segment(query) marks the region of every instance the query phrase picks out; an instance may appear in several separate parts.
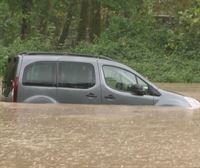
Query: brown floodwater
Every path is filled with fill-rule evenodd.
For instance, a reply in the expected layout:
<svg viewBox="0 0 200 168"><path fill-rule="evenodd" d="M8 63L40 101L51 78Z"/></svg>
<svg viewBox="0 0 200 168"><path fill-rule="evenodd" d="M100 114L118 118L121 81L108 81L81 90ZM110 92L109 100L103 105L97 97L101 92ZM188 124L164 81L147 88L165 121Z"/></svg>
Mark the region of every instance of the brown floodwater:
<svg viewBox="0 0 200 168"><path fill-rule="evenodd" d="M131 106L89 105L57 105L13 104L0 102L0 168L97 168L135 168L133 167L143 168L200 168L200 110L189 110L169 107ZM200 100L200 84L157 84L162 88L169 90L173 90Z"/></svg>

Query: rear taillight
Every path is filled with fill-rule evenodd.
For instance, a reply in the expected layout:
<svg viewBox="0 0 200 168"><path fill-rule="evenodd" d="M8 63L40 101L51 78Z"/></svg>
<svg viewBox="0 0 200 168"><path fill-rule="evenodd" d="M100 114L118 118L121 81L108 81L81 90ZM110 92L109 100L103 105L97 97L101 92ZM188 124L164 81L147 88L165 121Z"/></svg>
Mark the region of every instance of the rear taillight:
<svg viewBox="0 0 200 168"><path fill-rule="evenodd" d="M18 86L18 82L19 80L17 76L15 79L11 81L12 83L12 100L13 102L17 102L17 98Z"/></svg>

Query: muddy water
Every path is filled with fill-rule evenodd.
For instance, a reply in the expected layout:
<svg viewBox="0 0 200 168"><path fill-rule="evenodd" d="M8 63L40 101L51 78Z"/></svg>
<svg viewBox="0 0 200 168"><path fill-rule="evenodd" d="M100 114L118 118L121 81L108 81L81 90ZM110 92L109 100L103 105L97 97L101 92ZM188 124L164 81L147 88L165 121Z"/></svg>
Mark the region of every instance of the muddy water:
<svg viewBox="0 0 200 168"><path fill-rule="evenodd" d="M121 106L67 105L36 105L0 103L0 168L91 168L110 168L132 168L136 167L169 168L173 167L182 168L200 168L200 110L191 111L178 108L145 107L127 106ZM181 84L159 84L162 88L171 89L194 97L200 100L200 84L185 85Z"/></svg>
<svg viewBox="0 0 200 168"><path fill-rule="evenodd" d="M158 83L155 85L160 86L158 87L166 90L173 91L174 91L178 93L182 93L181 94L189 96L195 98L200 101L200 84L194 84L196 83L190 84L182 84L174 83L176 84L164 83Z"/></svg>

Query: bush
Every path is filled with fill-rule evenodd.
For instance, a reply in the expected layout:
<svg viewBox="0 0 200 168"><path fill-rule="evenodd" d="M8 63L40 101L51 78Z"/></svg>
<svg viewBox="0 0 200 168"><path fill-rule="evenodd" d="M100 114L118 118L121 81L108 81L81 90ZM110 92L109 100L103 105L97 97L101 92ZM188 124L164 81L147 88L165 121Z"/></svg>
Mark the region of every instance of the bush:
<svg viewBox="0 0 200 168"><path fill-rule="evenodd" d="M185 36L183 36L170 29L156 24L152 19L148 19L150 22L143 22L145 18L139 18L135 17L136 20L131 19L117 18L115 17L112 21L109 27L94 44L85 43L81 43L75 48L70 50L74 52L96 54L108 56L116 60L126 64L133 68L137 71L142 74L146 77L153 81L160 82L200 82L200 64L199 66L200 56L199 58L200 53L198 48L189 48L188 43L191 43L185 39Z"/></svg>
<svg viewBox="0 0 200 168"><path fill-rule="evenodd" d="M8 57L10 56L14 56L19 53L23 52L38 51L47 51L51 50L51 47L50 40L45 40L45 41L40 38L36 37L25 41L19 40L21 39L16 39L13 44L12 44L7 47L0 45L0 75L2 75L4 70L4 65L7 60Z"/></svg>

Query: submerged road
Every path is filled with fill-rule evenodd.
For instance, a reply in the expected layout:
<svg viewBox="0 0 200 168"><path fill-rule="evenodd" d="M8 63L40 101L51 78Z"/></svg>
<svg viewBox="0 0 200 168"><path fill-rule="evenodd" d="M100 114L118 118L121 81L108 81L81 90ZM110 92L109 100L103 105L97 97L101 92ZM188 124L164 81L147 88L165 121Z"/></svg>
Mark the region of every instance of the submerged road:
<svg viewBox="0 0 200 168"><path fill-rule="evenodd" d="M40 105L0 103L0 168L91 168L132 168L136 167L141 168L177 168L200 168L200 109L194 111L177 108L173 108L126 106L81 105ZM200 85L178 85L174 86L167 84L161 87L172 89L199 99L200 97Z"/></svg>

